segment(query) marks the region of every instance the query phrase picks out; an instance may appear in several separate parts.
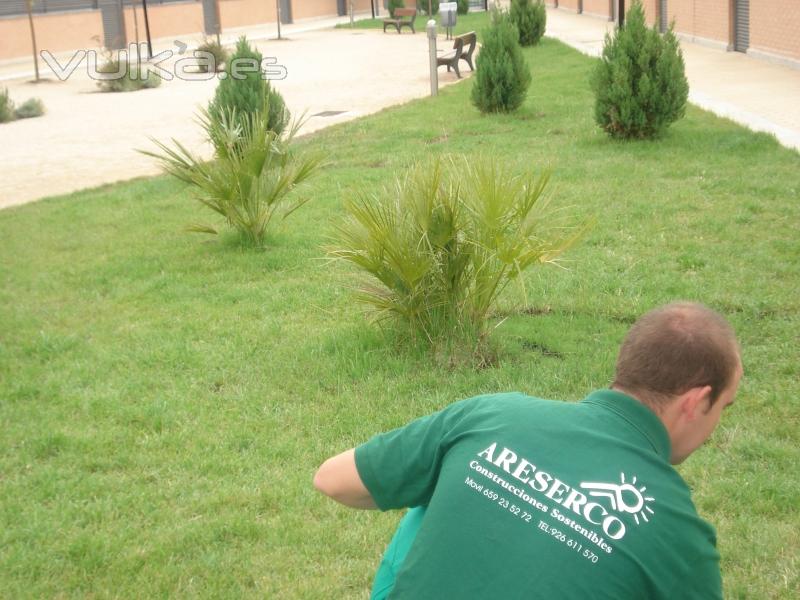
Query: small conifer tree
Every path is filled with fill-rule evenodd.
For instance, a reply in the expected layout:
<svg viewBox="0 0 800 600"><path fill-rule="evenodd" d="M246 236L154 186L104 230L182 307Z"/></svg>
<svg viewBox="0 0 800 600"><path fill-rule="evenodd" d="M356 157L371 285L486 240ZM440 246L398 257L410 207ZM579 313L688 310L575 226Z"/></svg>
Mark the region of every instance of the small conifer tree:
<svg viewBox="0 0 800 600"><path fill-rule="evenodd" d="M250 120L266 106L269 112L268 128L278 134L282 133L289 123L290 115L282 97L264 78L261 68L262 55L251 47L244 36L237 43L236 51L226 64L225 77L221 79L214 96L208 108L209 117L213 120L219 122L231 116L243 131L246 121Z"/></svg>
<svg viewBox="0 0 800 600"><path fill-rule="evenodd" d="M672 31L672 27L662 36L655 27L647 29L642 4L636 0L627 13L624 26L617 31L613 37L607 34L601 58L592 75L592 84L595 94L595 120L601 128L614 138L651 138L661 133L672 123L683 116L688 95L688 87L682 55L678 41Z"/></svg>
<svg viewBox="0 0 800 600"><path fill-rule="evenodd" d="M477 71L471 94L472 102L483 113L509 112L514 111L522 104L531 81L531 74L519 44L519 32L507 14L495 9L490 27L483 33L483 43L476 62Z"/></svg>
<svg viewBox="0 0 800 600"><path fill-rule="evenodd" d="M457 14L463 15L469 13L469 0L457 0Z"/></svg>
<svg viewBox="0 0 800 600"><path fill-rule="evenodd" d="M523 46L532 46L538 44L545 31L546 23L546 12L544 4L541 0L512 0L509 15L511 19L517 27L519 31L520 43Z"/></svg>

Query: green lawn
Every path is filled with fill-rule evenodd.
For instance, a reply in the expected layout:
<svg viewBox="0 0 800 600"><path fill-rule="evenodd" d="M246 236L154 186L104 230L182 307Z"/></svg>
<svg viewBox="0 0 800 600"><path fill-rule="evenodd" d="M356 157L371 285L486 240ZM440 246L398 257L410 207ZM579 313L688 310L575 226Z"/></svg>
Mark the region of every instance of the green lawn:
<svg viewBox="0 0 800 600"><path fill-rule="evenodd" d="M482 116L469 104L470 80L442 90L441 94L312 135L301 145L325 152L331 161L307 190L312 200L272 235L265 250L242 249L230 236L219 239L183 232L183 227L205 215L186 187L165 177L142 179L0 211L0 479L0 596L7 598L138 598L142 597L365 598L381 553L400 515L349 511L318 495L310 486L314 470L327 456L462 397L507 389L572 401L609 382L618 343L631 322L647 308L678 298L702 300L728 315L741 336L745 374L739 398L708 445L679 469L693 488L699 511L717 526L727 598L795 598L800 585L799 369L800 311L800 157L774 141L692 107L658 142L618 143L608 140L592 123L592 97L586 80L593 61L548 38L526 52L534 77L524 108L511 116ZM376 186L418 159L449 152L499 158L524 168L553 170L549 191L557 204L599 220L592 233L567 255L566 269L544 268L530 274L529 304L509 295L495 319L502 364L488 370L442 370L420 352L404 351L367 322L349 294L356 273L343 265L321 261L321 245L342 213L341 202L359 186Z"/></svg>

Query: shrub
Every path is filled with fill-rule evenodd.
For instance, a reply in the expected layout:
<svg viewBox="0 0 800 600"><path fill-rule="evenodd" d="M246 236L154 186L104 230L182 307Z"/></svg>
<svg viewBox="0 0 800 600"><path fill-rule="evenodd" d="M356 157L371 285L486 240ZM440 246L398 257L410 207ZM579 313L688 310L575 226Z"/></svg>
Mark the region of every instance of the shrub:
<svg viewBox="0 0 800 600"><path fill-rule="evenodd" d="M5 123L14 120L15 116L14 111L14 104L10 97L8 90L4 88L0 88L0 123Z"/></svg>
<svg viewBox="0 0 800 600"><path fill-rule="evenodd" d="M592 84L595 94L595 120L601 128L614 138L651 138L663 132L670 124L683 116L688 95L688 87L681 50L671 27L662 37L655 26L651 29L646 28L643 6L637 1L631 7L626 16L624 27L618 30L612 38L607 34L601 58L592 74Z"/></svg>
<svg viewBox="0 0 800 600"><path fill-rule="evenodd" d="M193 55L202 60L198 60L198 70L201 72L209 72L209 67L213 67L214 72L218 72L223 70L228 58L229 53L225 47L220 44L216 39L205 38L204 42L198 46Z"/></svg>
<svg viewBox="0 0 800 600"><path fill-rule="evenodd" d="M193 155L177 141L174 149L156 141L163 154L144 152L158 160L166 172L191 185L197 189L200 202L223 217L231 227L237 230L245 241L254 245L262 245L268 227L275 216L286 217L302 205L303 200L290 205L287 196L316 171L321 162L319 158L298 156L290 146L300 124L278 133L268 128L269 106L263 106L260 110L249 113L243 119L232 110L223 114L219 120L211 118L207 110L201 113L201 122L215 150L215 159L207 162ZM189 230L215 234L219 231L212 225L192 225ZM269 102L266 95L261 101Z"/></svg>
<svg viewBox="0 0 800 600"><path fill-rule="evenodd" d="M269 117L266 121L256 119L260 122L266 122L267 128L279 135L286 129L290 119L290 115L282 97L263 77L261 69L262 55L251 47L243 36L238 42L236 50L226 65L225 72L226 76L218 84L215 95L208 108L208 115L218 128L226 117L231 119L231 126L239 126L242 130L253 120L253 116L265 107L269 110Z"/></svg>
<svg viewBox="0 0 800 600"><path fill-rule="evenodd" d="M469 13L469 0L457 0L457 13L463 15Z"/></svg>
<svg viewBox="0 0 800 600"><path fill-rule="evenodd" d="M12 121L16 119L22 119L42 116L45 112L45 108L43 103L40 99L32 98L28 100L16 108L10 97L8 90L4 88L0 88L0 123L4 123Z"/></svg>
<svg viewBox="0 0 800 600"><path fill-rule="evenodd" d="M483 44L476 60L476 80L471 92L472 103L483 113L508 112L515 110L522 104L531 81L531 75L520 46L518 31L506 13L495 10L490 27L483 34Z"/></svg>
<svg viewBox="0 0 800 600"><path fill-rule="evenodd" d="M538 44L545 31L546 23L546 12L544 4L541 0L512 0L509 15L512 22L517 26L519 33L519 41L522 46L530 46Z"/></svg>
<svg viewBox="0 0 800 600"><path fill-rule="evenodd" d="M127 92L158 87L163 82L158 74L146 67L119 60L119 57L109 53L104 63L97 68L97 72L103 77L97 84L103 92Z"/></svg>
<svg viewBox="0 0 800 600"><path fill-rule="evenodd" d="M45 112L45 108L43 102L39 99L35 98L31 98L18 107L14 112L15 118L20 119L33 118L42 116Z"/></svg>
<svg viewBox="0 0 800 600"><path fill-rule="evenodd" d="M388 5L388 10L391 17L394 18L394 11L398 8L404 8L405 6L404 0L389 0Z"/></svg>
<svg viewBox="0 0 800 600"><path fill-rule="evenodd" d="M405 177L378 194L363 192L345 203L348 219L339 225L329 255L334 258L351 262L370 277L360 289L357 298L374 309L376 319L396 320L408 327L415 338L426 341L438 355L452 364L466 348L468 359L482 363L488 358L487 323L490 311L507 285L515 280L525 287L520 275L530 266L553 262L581 233L551 219L541 195L548 176L518 175L497 161L464 160L435 161L432 166L420 163Z"/></svg>

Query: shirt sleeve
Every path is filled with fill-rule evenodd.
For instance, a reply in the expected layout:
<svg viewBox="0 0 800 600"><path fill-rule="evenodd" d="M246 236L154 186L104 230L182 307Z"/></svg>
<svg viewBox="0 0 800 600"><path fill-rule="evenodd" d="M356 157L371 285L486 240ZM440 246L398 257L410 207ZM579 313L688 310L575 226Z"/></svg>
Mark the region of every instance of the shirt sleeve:
<svg viewBox="0 0 800 600"><path fill-rule="evenodd" d="M435 488L443 459L450 445L464 426L464 422L478 397L455 403L438 412L418 419L405 426L376 436L355 449L356 467L363 482L378 507L384 510L428 504Z"/></svg>

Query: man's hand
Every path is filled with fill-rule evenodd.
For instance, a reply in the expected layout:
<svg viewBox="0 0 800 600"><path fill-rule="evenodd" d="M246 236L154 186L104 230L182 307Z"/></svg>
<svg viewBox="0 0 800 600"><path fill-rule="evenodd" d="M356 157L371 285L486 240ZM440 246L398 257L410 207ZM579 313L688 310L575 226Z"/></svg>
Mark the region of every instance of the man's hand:
<svg viewBox="0 0 800 600"><path fill-rule="evenodd" d="M325 461L315 474L313 483L316 489L340 503L354 508L373 509L377 508L369 492L362 482L356 467L354 449L350 449Z"/></svg>

